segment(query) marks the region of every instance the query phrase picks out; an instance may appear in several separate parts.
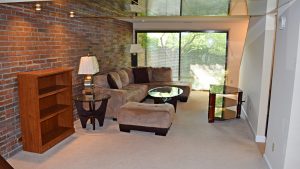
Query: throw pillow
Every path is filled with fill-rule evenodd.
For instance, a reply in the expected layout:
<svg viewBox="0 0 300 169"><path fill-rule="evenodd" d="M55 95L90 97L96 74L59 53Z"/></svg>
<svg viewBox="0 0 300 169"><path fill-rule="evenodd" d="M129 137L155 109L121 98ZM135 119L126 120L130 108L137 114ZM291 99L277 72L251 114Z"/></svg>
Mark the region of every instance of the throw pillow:
<svg viewBox="0 0 300 169"><path fill-rule="evenodd" d="M122 84L123 87L128 85L129 83L129 78L127 72L125 70L121 70L117 72L119 74Z"/></svg>
<svg viewBox="0 0 300 169"><path fill-rule="evenodd" d="M108 83L107 74L102 74L104 75L99 75L93 76L94 78L94 85L97 87L111 88L110 87Z"/></svg>
<svg viewBox="0 0 300 169"><path fill-rule="evenodd" d="M134 77L133 73L132 68L123 68L123 71L124 69L127 73L129 78L129 83L134 83Z"/></svg>
<svg viewBox="0 0 300 169"><path fill-rule="evenodd" d="M152 68L152 82L171 82L172 80L172 69L169 67L160 67L158 68Z"/></svg>
<svg viewBox="0 0 300 169"><path fill-rule="evenodd" d="M116 72L110 72L109 74L108 72L107 79L108 83L110 87L110 88L115 89L120 89L122 88L122 84L119 74Z"/></svg>
<svg viewBox="0 0 300 169"><path fill-rule="evenodd" d="M148 68L146 67L136 67L138 68L133 68L134 80L134 82L138 84L139 83L149 83L149 81Z"/></svg>

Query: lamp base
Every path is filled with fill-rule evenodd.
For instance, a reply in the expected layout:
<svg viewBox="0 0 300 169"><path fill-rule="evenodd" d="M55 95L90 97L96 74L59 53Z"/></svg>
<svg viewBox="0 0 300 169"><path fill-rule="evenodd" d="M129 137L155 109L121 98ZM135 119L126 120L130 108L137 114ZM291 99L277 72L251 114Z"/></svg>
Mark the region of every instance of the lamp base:
<svg viewBox="0 0 300 169"><path fill-rule="evenodd" d="M83 93L86 95L92 95L94 93L93 90L93 86L94 86L93 82L92 75L86 75L84 81L84 89Z"/></svg>
<svg viewBox="0 0 300 169"><path fill-rule="evenodd" d="M133 67L137 67L138 63L137 56L137 54L131 54L131 66Z"/></svg>
<svg viewBox="0 0 300 169"><path fill-rule="evenodd" d="M91 75L86 75L84 79L84 87L92 87L93 86L93 82L92 77Z"/></svg>

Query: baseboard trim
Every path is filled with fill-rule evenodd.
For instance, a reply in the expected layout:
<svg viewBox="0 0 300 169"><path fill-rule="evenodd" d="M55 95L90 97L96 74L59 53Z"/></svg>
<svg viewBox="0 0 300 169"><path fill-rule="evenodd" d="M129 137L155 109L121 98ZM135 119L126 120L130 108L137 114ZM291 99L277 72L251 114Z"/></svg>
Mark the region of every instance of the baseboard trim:
<svg viewBox="0 0 300 169"><path fill-rule="evenodd" d="M244 115L247 122L251 130L253 137L254 138L256 138L255 132L253 127L249 121L248 116L243 106L242 107L242 114Z"/></svg>
<svg viewBox="0 0 300 169"><path fill-rule="evenodd" d="M273 169L266 155L264 153L263 157L268 167L268 169Z"/></svg>
<svg viewBox="0 0 300 169"><path fill-rule="evenodd" d="M251 130L253 137L255 140L255 142L264 143L265 143L266 139L266 137L264 136L256 135L253 127L249 121L247 114L243 106L242 107L242 114L244 115L247 122Z"/></svg>
<svg viewBox="0 0 300 169"><path fill-rule="evenodd" d="M263 136L256 135L255 137L255 141L261 143L265 143L266 142L266 138L267 137Z"/></svg>

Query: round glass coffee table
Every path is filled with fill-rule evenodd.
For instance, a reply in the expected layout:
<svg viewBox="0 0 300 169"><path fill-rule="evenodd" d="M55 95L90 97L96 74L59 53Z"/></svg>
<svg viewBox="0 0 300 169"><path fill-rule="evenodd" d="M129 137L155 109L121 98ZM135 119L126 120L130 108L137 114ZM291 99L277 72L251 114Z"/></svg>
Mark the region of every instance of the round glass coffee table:
<svg viewBox="0 0 300 169"><path fill-rule="evenodd" d="M177 87L163 86L165 87L158 87L151 89L148 91L148 95L151 96L154 100L154 104L170 103L171 104L174 106L176 112L176 110L178 97L183 93L183 90Z"/></svg>
<svg viewBox="0 0 300 169"><path fill-rule="evenodd" d="M89 119L90 119L93 126L93 130L95 130L95 119L97 119L99 123L99 126L103 126L108 100L111 96L106 94L96 93L92 94L94 95L89 95L81 94L74 97L75 105L78 112L79 118L81 122L82 127L85 128L86 128L86 124ZM95 104L99 102L99 107ZM87 107L87 109L84 108ZM83 105L85 104L86 106ZM98 107L97 109L95 108ZM100 103L101 101L101 105Z"/></svg>

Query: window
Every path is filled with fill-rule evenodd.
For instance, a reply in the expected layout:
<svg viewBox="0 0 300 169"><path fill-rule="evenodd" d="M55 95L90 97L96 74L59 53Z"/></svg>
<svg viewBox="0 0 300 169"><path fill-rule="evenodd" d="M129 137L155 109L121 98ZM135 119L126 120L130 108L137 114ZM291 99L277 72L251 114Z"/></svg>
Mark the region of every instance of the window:
<svg viewBox="0 0 300 169"><path fill-rule="evenodd" d="M207 0L145 0L144 2L140 2L141 4L145 4L146 8L146 12L140 15L145 16L224 16L228 15L229 11L230 4L230 0L215 0L211 1Z"/></svg>
<svg viewBox="0 0 300 169"><path fill-rule="evenodd" d="M145 54L138 57L138 66L171 67L173 71L173 80L179 80L191 82L193 85L193 89L202 90L208 90L210 84L225 84L227 53L227 32L151 32L137 32L137 42L141 44L146 50Z"/></svg>

